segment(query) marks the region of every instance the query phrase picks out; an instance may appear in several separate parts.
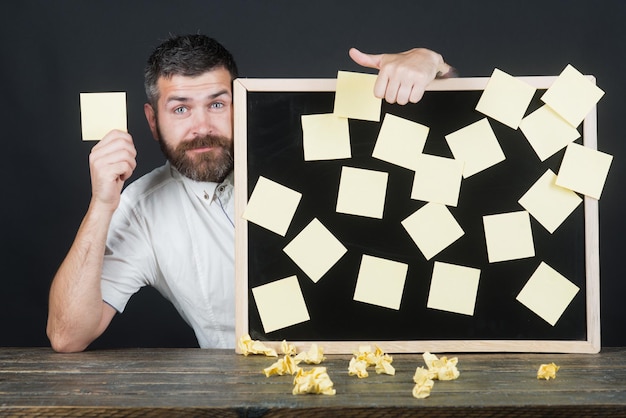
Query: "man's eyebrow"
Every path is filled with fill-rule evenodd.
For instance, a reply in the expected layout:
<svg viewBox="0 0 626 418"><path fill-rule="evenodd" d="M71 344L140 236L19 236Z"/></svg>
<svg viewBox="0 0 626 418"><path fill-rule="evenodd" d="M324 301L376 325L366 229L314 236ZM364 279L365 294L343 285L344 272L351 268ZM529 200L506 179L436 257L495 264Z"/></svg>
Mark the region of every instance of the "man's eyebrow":
<svg viewBox="0 0 626 418"><path fill-rule="evenodd" d="M167 98L166 103L175 102L183 102L183 103L191 101L192 99L188 97L182 96L171 96ZM224 95L230 96L230 94L229 90L225 89L208 95L207 97L210 101Z"/></svg>
<svg viewBox="0 0 626 418"><path fill-rule="evenodd" d="M224 89L220 91L219 91L208 96L210 99L214 99L224 95L230 96L231 95L229 90L228 89Z"/></svg>
<svg viewBox="0 0 626 418"><path fill-rule="evenodd" d="M171 96L167 98L166 103L175 102L188 102L190 99L186 97L182 96Z"/></svg>

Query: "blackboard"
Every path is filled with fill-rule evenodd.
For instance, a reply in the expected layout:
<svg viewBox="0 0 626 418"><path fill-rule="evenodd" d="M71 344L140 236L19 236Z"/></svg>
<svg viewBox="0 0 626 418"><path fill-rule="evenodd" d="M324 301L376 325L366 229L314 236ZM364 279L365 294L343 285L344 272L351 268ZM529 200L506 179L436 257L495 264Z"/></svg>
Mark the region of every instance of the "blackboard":
<svg viewBox="0 0 626 418"><path fill-rule="evenodd" d="M476 351L559 352L598 352L600 347L599 307L598 224L597 201L587 197L552 235L531 218L535 257L497 263L488 262L482 219L484 215L523 210L517 200L549 168L557 174L564 150L541 162L521 132L493 120L489 121L506 157L504 161L475 176L462 180L458 206L449 208L465 232L464 236L429 261L424 258L399 222L426 203L409 198L414 172L371 157L381 123L349 119L352 156L349 160L303 161L301 115L333 112L335 79L237 79L235 83L235 138L237 337L246 334L271 345L286 340L306 350L312 341L321 344L327 353L352 353L361 344L375 344L387 352L461 352ZM474 109L489 78L440 79L432 83L419 103L402 106L383 103L381 115L392 114L430 127L424 153L453 158L443 136L486 117ZM400 310L389 309L354 301L353 297L358 267L363 253L409 264ZM426 305L434 261L470 266L482 270L474 314L470 316L430 309ZM340 172L343 166L371 169L390 173L383 219L372 219L335 212ZM348 251L322 279L314 284L282 250L313 218L317 218L337 236ZM311 320L268 333L264 330L250 289L292 275L297 275ZM579 292L553 327L514 298L543 260L579 287ZM302 193L302 199L285 237L248 222L241 215L260 175ZM581 138L577 142L596 149L596 117L594 108L580 127ZM519 77L538 89L526 113L542 105L540 97L556 77Z"/></svg>

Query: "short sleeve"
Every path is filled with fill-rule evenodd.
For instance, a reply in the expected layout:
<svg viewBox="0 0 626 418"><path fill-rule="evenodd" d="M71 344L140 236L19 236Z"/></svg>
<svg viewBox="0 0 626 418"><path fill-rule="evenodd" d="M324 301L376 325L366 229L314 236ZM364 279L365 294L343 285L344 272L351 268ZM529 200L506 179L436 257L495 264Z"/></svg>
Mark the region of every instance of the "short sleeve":
<svg viewBox="0 0 626 418"><path fill-rule="evenodd" d="M148 224L141 215L132 210L122 196L122 200L112 219L108 234L103 264L101 286L103 300L121 313L132 295L136 293L141 287L152 284L157 271L154 254L149 238Z"/></svg>

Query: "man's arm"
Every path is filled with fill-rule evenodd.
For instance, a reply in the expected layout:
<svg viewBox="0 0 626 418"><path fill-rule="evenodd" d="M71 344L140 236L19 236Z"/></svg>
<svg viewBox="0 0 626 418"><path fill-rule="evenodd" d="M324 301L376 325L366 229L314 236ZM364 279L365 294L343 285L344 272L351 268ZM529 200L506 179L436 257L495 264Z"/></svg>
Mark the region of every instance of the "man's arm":
<svg viewBox="0 0 626 418"><path fill-rule="evenodd" d="M422 98L426 86L434 79L455 76L455 70L450 65L446 64L441 55L433 51L423 48L417 48L394 54L366 54L352 47L349 52L350 57L359 65L370 68L378 69L379 72L374 91L376 97L383 98L390 103L397 103L403 105L409 102L416 103Z"/></svg>
<svg viewBox="0 0 626 418"><path fill-rule="evenodd" d="M122 186L132 173L136 165L136 151L130 134L119 131L113 131L108 134L92 149L89 159L92 185L92 196L88 210L82 222L74 242L54 278L50 291L47 333L54 351L71 352L82 351L105 330L115 314L115 310L103 301L100 286L102 267L108 230L112 217L119 204Z"/></svg>

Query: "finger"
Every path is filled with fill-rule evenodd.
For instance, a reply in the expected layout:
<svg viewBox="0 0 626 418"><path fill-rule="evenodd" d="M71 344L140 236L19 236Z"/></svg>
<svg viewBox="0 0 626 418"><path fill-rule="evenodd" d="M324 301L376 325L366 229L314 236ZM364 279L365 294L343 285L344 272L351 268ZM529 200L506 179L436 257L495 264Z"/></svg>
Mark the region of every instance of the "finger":
<svg viewBox="0 0 626 418"><path fill-rule="evenodd" d="M394 81L395 80L389 80L386 91L384 97L385 99L388 103L392 104L396 103L398 95L398 93L400 89L400 85L399 83Z"/></svg>
<svg viewBox="0 0 626 418"><path fill-rule="evenodd" d="M457 77L458 75L457 71L455 68L444 62L438 67L437 71L436 78L450 78Z"/></svg>
<svg viewBox="0 0 626 418"><path fill-rule="evenodd" d="M136 165L133 159L132 161L122 161L116 164L115 171L119 174L118 179L123 182L129 179L134 171Z"/></svg>
<svg viewBox="0 0 626 418"><path fill-rule="evenodd" d="M124 163L131 167L131 173L136 165L136 150L132 144L128 144L124 139L119 138L105 147L92 150L89 156L90 167L92 172L99 176L99 173L107 174L116 177L125 175L126 167L122 172L117 169L112 169L117 163Z"/></svg>
<svg viewBox="0 0 626 418"><path fill-rule="evenodd" d="M416 103L420 101L422 98L424 94L424 88L414 85L412 89L409 97L409 101L412 103Z"/></svg>
<svg viewBox="0 0 626 418"><path fill-rule="evenodd" d="M376 69L380 69L380 65L382 58L382 54L367 54L362 52L355 48L351 48L349 51L349 54L353 61L362 66Z"/></svg>
<svg viewBox="0 0 626 418"><path fill-rule="evenodd" d="M105 142L105 143L111 140L118 138L124 138L128 140L132 140L131 136L128 132L115 129L114 129L110 131L98 142L100 143Z"/></svg>
<svg viewBox="0 0 626 418"><path fill-rule="evenodd" d="M132 153L123 151L113 153L98 157L93 160L91 165L92 169L92 173L94 173L98 176L103 175L106 177L112 178L123 177L128 178L136 166L136 161Z"/></svg>
<svg viewBox="0 0 626 418"><path fill-rule="evenodd" d="M136 150L131 136L127 133L119 131L113 131L108 134L92 148L91 153L97 156L103 155L122 150L128 150L136 155Z"/></svg>
<svg viewBox="0 0 626 418"><path fill-rule="evenodd" d="M412 90L412 86L408 85L401 85L397 92L396 97L396 103L400 105L404 105L408 103Z"/></svg>
<svg viewBox="0 0 626 418"><path fill-rule="evenodd" d="M104 155L123 150L127 150L135 152L135 148L133 143L128 141L123 138L113 138L105 143L101 142L92 148L91 153L98 155Z"/></svg>
<svg viewBox="0 0 626 418"><path fill-rule="evenodd" d="M128 133L114 130L110 132L106 135L99 141L96 144L92 149L92 153L109 152L112 150L126 148L135 148L131 137Z"/></svg>
<svg viewBox="0 0 626 418"><path fill-rule="evenodd" d="M103 150L99 152L91 153L89 157L90 166L92 171L99 172L103 170L107 170L113 164L120 162L126 162L130 164L136 164L136 153L134 149L122 148L124 149L112 150Z"/></svg>
<svg viewBox="0 0 626 418"><path fill-rule="evenodd" d="M387 92L389 79L388 78L385 74L379 73L379 74L376 79L376 81L374 87L374 93L375 97L380 99L385 98L386 92Z"/></svg>
<svg viewBox="0 0 626 418"><path fill-rule="evenodd" d="M121 161L111 164L105 171L91 172L92 184L92 196L95 201L101 202L114 209L119 205L120 193L126 180L128 180L134 171L134 165L126 161Z"/></svg>

